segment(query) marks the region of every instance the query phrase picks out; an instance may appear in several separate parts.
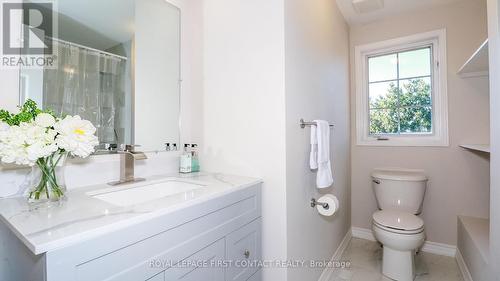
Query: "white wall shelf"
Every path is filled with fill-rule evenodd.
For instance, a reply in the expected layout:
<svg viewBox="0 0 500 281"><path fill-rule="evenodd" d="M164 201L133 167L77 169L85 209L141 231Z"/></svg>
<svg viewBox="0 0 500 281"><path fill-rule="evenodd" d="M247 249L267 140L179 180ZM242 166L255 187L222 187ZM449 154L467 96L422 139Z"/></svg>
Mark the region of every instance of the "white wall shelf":
<svg viewBox="0 0 500 281"><path fill-rule="evenodd" d="M483 77L489 75L489 66L488 43L488 38L482 44L465 63L460 69L457 74L462 78L477 77Z"/></svg>
<svg viewBox="0 0 500 281"><path fill-rule="evenodd" d="M460 147L471 150L483 152L488 153L490 153L490 145L486 144L461 144Z"/></svg>

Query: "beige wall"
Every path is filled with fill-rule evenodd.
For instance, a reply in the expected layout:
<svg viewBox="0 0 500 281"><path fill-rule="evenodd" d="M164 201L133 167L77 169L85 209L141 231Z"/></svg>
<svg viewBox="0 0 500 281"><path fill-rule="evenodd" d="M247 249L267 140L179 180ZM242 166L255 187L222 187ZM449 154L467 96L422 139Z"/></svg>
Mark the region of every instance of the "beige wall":
<svg viewBox="0 0 500 281"><path fill-rule="evenodd" d="M355 135L352 135L352 172L351 176L352 186L352 227L371 228L371 214L377 209L370 182L370 171L376 167L399 167L424 169L428 173L430 180L426 194L422 216L425 222L427 238L429 241L456 245L456 216L461 214L482 217L489 217L489 161L487 156L473 153L457 147L463 143L489 143L489 110L488 83L486 78L461 79L456 75L457 71L473 52L487 37L486 0L469 0L422 12L396 16L362 26L352 26L350 32L351 62L354 66L353 50L354 46L439 29L446 28L447 34L449 127L450 147L358 147L355 142ZM355 74L351 67L351 110L355 113ZM353 121L351 130L355 134ZM356 115L350 114L354 121Z"/></svg>
<svg viewBox="0 0 500 281"><path fill-rule="evenodd" d="M333 0L286 0L285 3L286 115L286 176L287 234L287 259L292 260L329 260L332 256L350 227L349 213L350 209L348 196L349 188L349 62L348 27ZM301 129L298 124L301 117L307 120L323 119L333 123L336 127L332 130L331 151L335 182L332 188L319 192L315 186L315 175L309 168L310 128ZM338 196L341 208L335 216L326 218L321 216L309 204L309 199L320 197L322 193L331 193ZM318 280L323 268L289 268L287 281Z"/></svg>

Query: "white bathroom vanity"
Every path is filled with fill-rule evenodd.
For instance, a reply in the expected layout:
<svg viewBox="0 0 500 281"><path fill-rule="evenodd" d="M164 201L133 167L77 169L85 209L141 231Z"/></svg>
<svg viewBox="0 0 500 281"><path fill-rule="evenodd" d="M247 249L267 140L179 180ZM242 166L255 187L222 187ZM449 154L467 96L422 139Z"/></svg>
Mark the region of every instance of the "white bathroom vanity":
<svg viewBox="0 0 500 281"><path fill-rule="evenodd" d="M213 281L234 280L260 280L260 269L256 261L261 259L261 181L256 179L218 174L193 174L186 176L179 175L150 177L146 181L117 187L112 187L106 184L74 189L67 193L67 199L61 206L31 210L24 198L4 199L0 205L1 222L0 231L5 233L2 245L2 255L8 266L5 278L9 280L38 281L103 280L130 281L147 280L209 280Z"/></svg>

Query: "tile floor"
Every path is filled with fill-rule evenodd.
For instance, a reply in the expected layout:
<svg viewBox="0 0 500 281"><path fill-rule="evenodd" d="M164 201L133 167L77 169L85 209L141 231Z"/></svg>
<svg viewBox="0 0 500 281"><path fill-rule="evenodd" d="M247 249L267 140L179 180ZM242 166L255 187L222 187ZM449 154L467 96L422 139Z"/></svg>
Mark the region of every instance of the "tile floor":
<svg viewBox="0 0 500 281"><path fill-rule="evenodd" d="M337 269L333 274L331 281L391 281L381 274L382 260L382 249L377 242L370 241L356 238L353 238L342 256L342 261L351 261L351 267L344 269ZM454 258L425 253L420 252L416 258L416 265L417 277L414 281L464 281Z"/></svg>

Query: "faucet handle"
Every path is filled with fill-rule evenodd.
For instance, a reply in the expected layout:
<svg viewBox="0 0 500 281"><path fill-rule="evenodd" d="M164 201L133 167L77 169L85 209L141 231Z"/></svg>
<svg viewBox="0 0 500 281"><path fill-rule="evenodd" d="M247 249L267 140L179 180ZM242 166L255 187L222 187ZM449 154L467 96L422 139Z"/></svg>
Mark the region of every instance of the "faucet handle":
<svg viewBox="0 0 500 281"><path fill-rule="evenodd" d="M114 143L104 143L103 145L102 143L103 150L108 151L112 151L117 150L118 146L118 144Z"/></svg>
<svg viewBox="0 0 500 281"><path fill-rule="evenodd" d="M132 157L136 160L143 160L148 159L148 158L144 152L134 150L135 147L139 147L141 145L134 145L122 144L120 147L122 148L117 152L121 154L126 154Z"/></svg>

